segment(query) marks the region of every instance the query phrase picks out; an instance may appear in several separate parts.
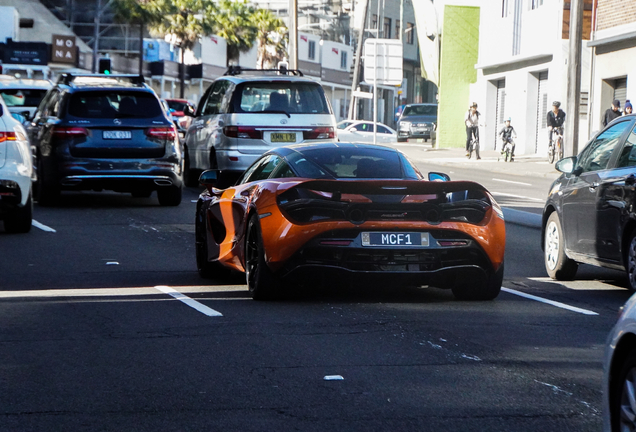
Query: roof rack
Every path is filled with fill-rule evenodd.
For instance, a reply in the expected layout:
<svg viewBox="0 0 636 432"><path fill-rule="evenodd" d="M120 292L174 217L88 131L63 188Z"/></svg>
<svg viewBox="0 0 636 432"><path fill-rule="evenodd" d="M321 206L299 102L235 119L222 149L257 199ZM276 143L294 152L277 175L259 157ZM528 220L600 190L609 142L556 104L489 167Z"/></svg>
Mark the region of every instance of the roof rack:
<svg viewBox="0 0 636 432"><path fill-rule="evenodd" d="M62 73L58 78L57 84L65 84L67 85L74 81L77 78L98 78L105 79L103 78L118 79L127 79L133 84L145 84L145 79L143 75L127 74L80 74Z"/></svg>
<svg viewBox="0 0 636 432"><path fill-rule="evenodd" d="M245 72L276 72L282 75L293 75L301 77L305 75L300 70L294 69L288 69L284 67L281 67L277 69L254 69L244 68L240 66L230 66L224 74L224 76L232 76L239 75Z"/></svg>

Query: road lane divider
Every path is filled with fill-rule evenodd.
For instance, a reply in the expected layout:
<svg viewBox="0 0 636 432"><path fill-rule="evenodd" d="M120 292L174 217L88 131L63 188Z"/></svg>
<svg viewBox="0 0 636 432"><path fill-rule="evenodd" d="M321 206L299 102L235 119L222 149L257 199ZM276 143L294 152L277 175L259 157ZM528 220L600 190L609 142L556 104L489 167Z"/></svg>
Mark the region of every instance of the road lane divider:
<svg viewBox="0 0 636 432"><path fill-rule="evenodd" d="M193 299L177 291L170 287L166 286L155 286L155 289L167 294L189 306L198 311L208 316L223 316L221 313L204 305Z"/></svg>
<svg viewBox="0 0 636 432"><path fill-rule="evenodd" d="M532 184L524 182L515 181L504 179L492 178L493 181L502 182L506 183L522 185L529 186L533 186Z"/></svg>
<svg viewBox="0 0 636 432"><path fill-rule="evenodd" d="M537 198L524 196L520 195L501 192L490 191L491 194L496 197L498 196L510 198L516 198L518 199L531 201L544 203L547 200Z"/></svg>
<svg viewBox="0 0 636 432"><path fill-rule="evenodd" d="M32 222L32 226L33 226L42 230L46 232L50 232L54 233L57 231L56 230L41 223L33 219Z"/></svg>
<svg viewBox="0 0 636 432"><path fill-rule="evenodd" d="M588 310L569 305L559 302L547 299L519 291L504 287L500 289L505 292L529 299L533 300L554 306L560 308L568 310L586 315L595 316L600 314L593 311Z"/></svg>

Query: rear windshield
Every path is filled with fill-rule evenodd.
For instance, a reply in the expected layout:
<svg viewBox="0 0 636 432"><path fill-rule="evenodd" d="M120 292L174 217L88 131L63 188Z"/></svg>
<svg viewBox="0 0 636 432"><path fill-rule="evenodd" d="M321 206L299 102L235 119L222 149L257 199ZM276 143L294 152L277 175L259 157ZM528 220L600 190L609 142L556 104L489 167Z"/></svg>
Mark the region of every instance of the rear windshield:
<svg viewBox="0 0 636 432"><path fill-rule="evenodd" d="M153 94L147 92L133 91L110 91L95 91L77 92L71 95L68 109L68 113L76 117L93 118L105 118L109 119L120 118L152 118L164 115L158 100Z"/></svg>
<svg viewBox="0 0 636 432"><path fill-rule="evenodd" d="M437 105L416 105L412 106L406 106L402 115L403 117L419 115L423 115L436 116L437 114Z"/></svg>
<svg viewBox="0 0 636 432"><path fill-rule="evenodd" d="M312 178L338 178L393 179L418 178L414 170L408 170L410 175L405 175L402 166L402 162L409 163L403 160L397 152L388 150L363 148L347 148L335 147L333 148L321 148L305 150L301 153L294 154L288 157L291 164L301 177Z"/></svg>
<svg viewBox="0 0 636 432"><path fill-rule="evenodd" d="M21 106L28 107L37 107L46 94L47 90L43 89L1 89L0 92L5 102L8 107L17 107Z"/></svg>
<svg viewBox="0 0 636 432"><path fill-rule="evenodd" d="M188 106L189 105L185 102L175 101L167 101L167 103L170 109L174 109L176 111L184 111L186 106Z"/></svg>
<svg viewBox="0 0 636 432"><path fill-rule="evenodd" d="M245 113L282 112L300 114L330 114L331 112L322 88L319 84L300 82L247 82L238 85L234 93L233 104L233 112Z"/></svg>

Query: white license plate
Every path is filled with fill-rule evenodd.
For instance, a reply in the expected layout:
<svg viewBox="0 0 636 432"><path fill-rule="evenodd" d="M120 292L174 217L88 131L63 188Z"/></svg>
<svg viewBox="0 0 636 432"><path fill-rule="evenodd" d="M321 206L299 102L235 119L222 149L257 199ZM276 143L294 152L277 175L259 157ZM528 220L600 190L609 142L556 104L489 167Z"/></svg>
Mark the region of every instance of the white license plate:
<svg viewBox="0 0 636 432"><path fill-rule="evenodd" d="M132 137L132 132L130 131L103 131L103 139L131 139Z"/></svg>
<svg viewBox="0 0 636 432"><path fill-rule="evenodd" d="M365 246L401 247L429 247L429 233L411 232L362 232L362 245Z"/></svg>

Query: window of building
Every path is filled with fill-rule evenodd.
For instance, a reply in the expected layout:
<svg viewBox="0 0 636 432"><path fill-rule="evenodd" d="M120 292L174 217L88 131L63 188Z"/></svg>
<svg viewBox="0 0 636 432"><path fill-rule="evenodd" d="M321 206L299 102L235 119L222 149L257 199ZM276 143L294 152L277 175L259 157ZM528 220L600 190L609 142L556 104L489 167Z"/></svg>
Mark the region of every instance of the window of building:
<svg viewBox="0 0 636 432"><path fill-rule="evenodd" d="M390 39L391 37L391 27L392 19L390 18L386 18L385 16L384 20L383 33L383 38Z"/></svg>
<svg viewBox="0 0 636 432"><path fill-rule="evenodd" d="M400 39L400 30L401 32L400 24L400 20L396 20L395 31L395 35L396 39Z"/></svg>
<svg viewBox="0 0 636 432"><path fill-rule="evenodd" d="M413 23L407 23L406 34L406 40L407 44L414 44L414 34L415 28Z"/></svg>
<svg viewBox="0 0 636 432"><path fill-rule="evenodd" d="M343 50L341 52L341 63L340 68L344 70L348 69L347 68L347 52Z"/></svg>
<svg viewBox="0 0 636 432"><path fill-rule="evenodd" d="M542 5L543 5L543 0L529 0L529 5L531 10L532 10L536 9Z"/></svg>
<svg viewBox="0 0 636 432"><path fill-rule="evenodd" d="M312 40L308 41L308 59L313 60L315 60L315 51L316 45L315 41L310 41Z"/></svg>
<svg viewBox="0 0 636 432"><path fill-rule="evenodd" d="M377 14L373 14L372 17L371 28L373 29L377 29L378 27L378 16Z"/></svg>
<svg viewBox="0 0 636 432"><path fill-rule="evenodd" d="M513 30L513 37L512 56L519 55L521 51L521 40L522 34L521 30L522 24L522 4L523 0L514 0Z"/></svg>

